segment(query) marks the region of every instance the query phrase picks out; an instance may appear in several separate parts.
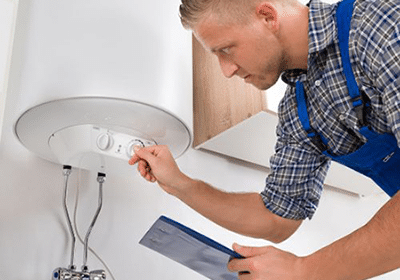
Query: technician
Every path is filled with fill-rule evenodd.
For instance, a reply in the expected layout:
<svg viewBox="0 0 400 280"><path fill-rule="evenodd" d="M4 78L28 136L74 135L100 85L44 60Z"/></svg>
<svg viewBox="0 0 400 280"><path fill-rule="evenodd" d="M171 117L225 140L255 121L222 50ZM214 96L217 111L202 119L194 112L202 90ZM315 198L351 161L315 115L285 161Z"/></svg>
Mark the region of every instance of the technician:
<svg viewBox="0 0 400 280"><path fill-rule="evenodd" d="M311 255L300 257L273 247L245 247L234 244L234 250L246 257L242 260L234 259L228 265L228 269L239 273L239 279L273 279L320 280L367 279L400 268L400 149L400 0L345 0L339 4L330 5L316 0L306 6L294 0L182 0L180 15L184 27L191 30L205 48L218 57L223 74L228 78L236 75L260 89L268 89L281 77L289 86L279 106L276 150L270 161L271 171L266 180L266 188L260 193L227 193L202 182L188 177L180 171L166 146L155 146L136 150L129 164L138 163L138 171L147 181L156 182L167 192L176 197L209 219L228 229L244 235L280 242L291 236L298 228L304 219L312 217L318 205L326 173L332 159L349 167L373 179L391 198L365 226Z"/></svg>

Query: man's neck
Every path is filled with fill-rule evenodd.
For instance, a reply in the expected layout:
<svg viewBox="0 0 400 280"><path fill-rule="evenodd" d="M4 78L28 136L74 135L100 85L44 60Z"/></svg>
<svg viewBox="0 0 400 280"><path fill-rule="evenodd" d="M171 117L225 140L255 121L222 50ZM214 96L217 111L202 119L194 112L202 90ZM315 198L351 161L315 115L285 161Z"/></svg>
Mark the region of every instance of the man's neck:
<svg viewBox="0 0 400 280"><path fill-rule="evenodd" d="M284 47L287 51L287 65L288 69L307 69L308 49L308 37L309 11L308 7L299 3L300 4L292 7L286 7L282 15L282 40Z"/></svg>

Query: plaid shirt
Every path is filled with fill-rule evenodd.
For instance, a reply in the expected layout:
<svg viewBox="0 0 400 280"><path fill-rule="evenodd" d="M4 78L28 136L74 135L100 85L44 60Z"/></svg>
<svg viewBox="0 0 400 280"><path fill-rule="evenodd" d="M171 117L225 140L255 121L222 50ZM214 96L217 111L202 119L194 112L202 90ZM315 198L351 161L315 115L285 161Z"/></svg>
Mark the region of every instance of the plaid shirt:
<svg viewBox="0 0 400 280"><path fill-rule="evenodd" d="M295 81L302 80L304 85L311 126L328 140L328 150L334 155L343 155L354 151L367 141L358 131L357 118L351 103L342 69L336 32L335 13L336 4L332 5L315 0L310 3L309 22L309 50L307 71L293 70L285 72L281 78L289 85L279 107L279 123L277 129L278 138L275 155L270 159L271 173L267 178L265 190L261 194L266 207L277 215L291 219L300 219L311 218L317 207L322 192L324 180L330 164L330 159L322 154L315 145L311 143L298 118L295 88ZM351 26L349 45L351 61L355 77L360 89L370 100L372 109L367 116L367 122L378 133L392 132L400 144L400 4L400 0L358 0L355 5Z"/></svg>

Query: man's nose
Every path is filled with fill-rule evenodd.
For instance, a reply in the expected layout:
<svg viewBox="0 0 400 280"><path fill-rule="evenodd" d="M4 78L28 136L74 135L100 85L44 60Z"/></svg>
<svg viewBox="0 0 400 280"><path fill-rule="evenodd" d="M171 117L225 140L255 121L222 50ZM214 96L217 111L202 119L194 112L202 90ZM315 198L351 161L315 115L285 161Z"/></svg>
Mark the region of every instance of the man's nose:
<svg viewBox="0 0 400 280"><path fill-rule="evenodd" d="M231 78L232 77L236 74L239 69L239 67L234 63L230 60L227 59L220 56L218 57L219 61L220 67L224 76L227 78Z"/></svg>

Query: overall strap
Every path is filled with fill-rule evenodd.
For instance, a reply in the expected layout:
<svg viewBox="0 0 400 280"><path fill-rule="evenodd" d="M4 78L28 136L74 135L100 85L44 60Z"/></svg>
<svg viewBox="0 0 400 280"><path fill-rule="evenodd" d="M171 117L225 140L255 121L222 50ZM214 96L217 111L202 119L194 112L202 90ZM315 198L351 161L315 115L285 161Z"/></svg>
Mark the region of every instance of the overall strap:
<svg viewBox="0 0 400 280"><path fill-rule="evenodd" d="M328 142L326 141L323 142L321 137L319 133L317 132L311 127L307 110L306 97L305 95L303 83L297 80L296 85L296 94L297 106L299 118L304 130L307 132L307 137L310 138L312 143L318 147L321 151L325 151L327 148L326 144Z"/></svg>
<svg viewBox="0 0 400 280"><path fill-rule="evenodd" d="M351 66L349 50L349 38L351 22L354 5L355 0L344 0L340 2L339 1L336 13L337 30L338 34L339 45L344 72L348 89L352 104L356 113L356 115L361 125L364 126L364 103L353 73Z"/></svg>
<svg viewBox="0 0 400 280"><path fill-rule="evenodd" d="M352 17L353 7L355 0L344 0L340 2L339 1L336 13L337 28L340 52L348 89L351 100L358 119L362 126L364 125L364 104L359 90L351 67L349 51L349 41L350 25ZM307 135L311 140L320 150L325 151L327 148L327 140L313 129L310 124L309 118L307 110L306 98L304 90L304 86L302 82L298 81L296 84L296 98L297 102L299 119L304 129L307 133Z"/></svg>

